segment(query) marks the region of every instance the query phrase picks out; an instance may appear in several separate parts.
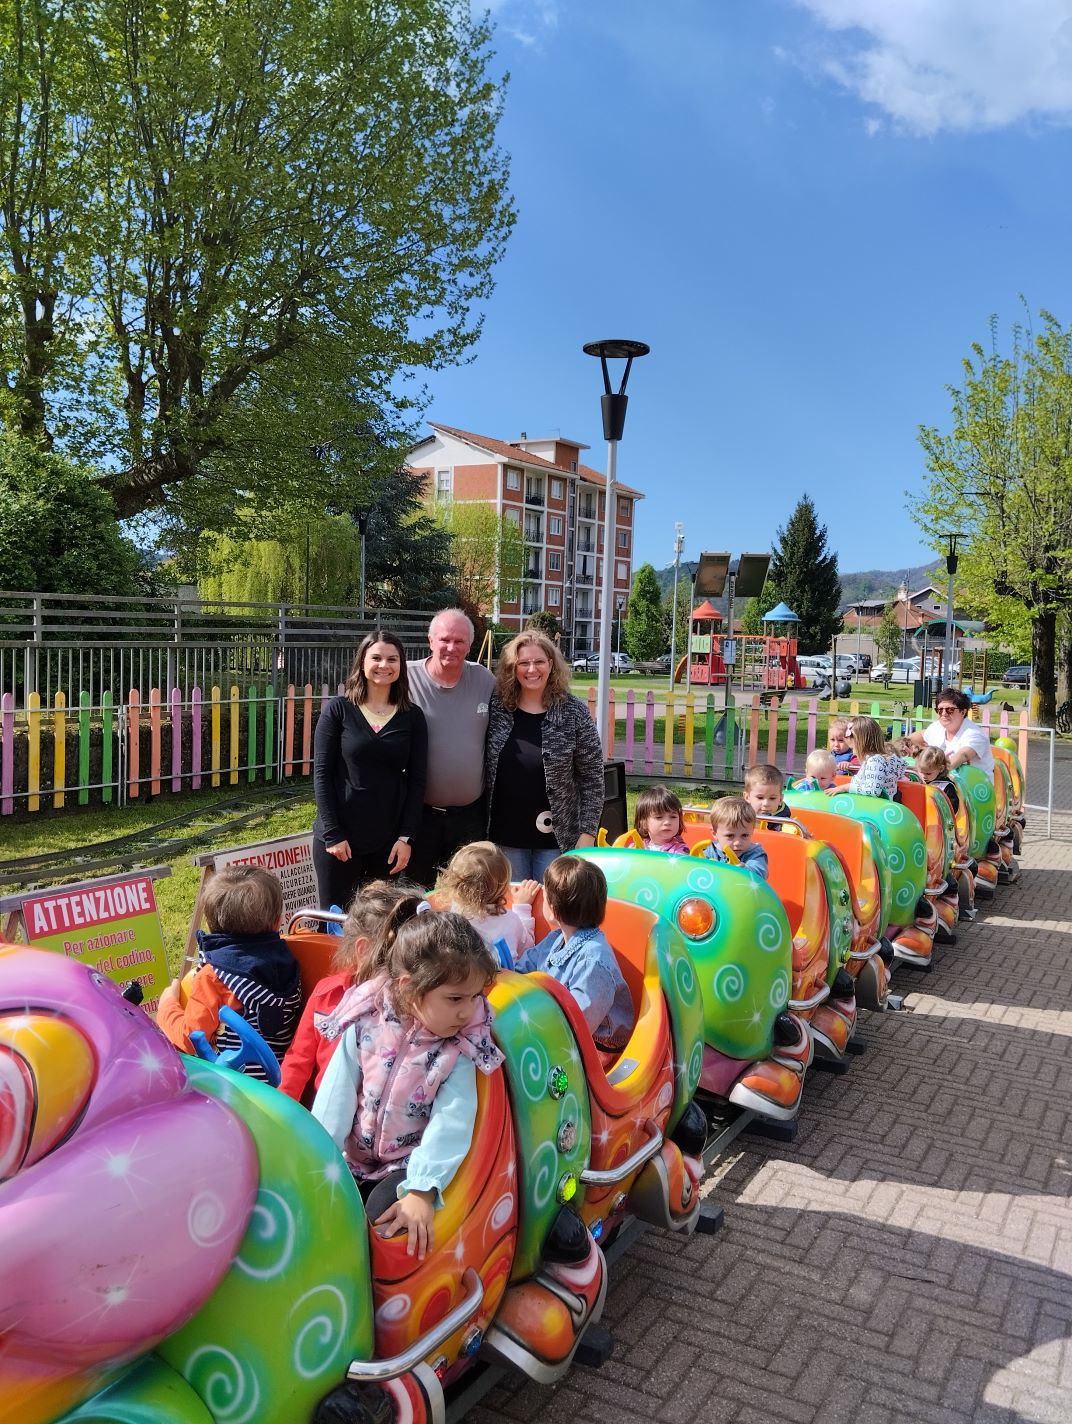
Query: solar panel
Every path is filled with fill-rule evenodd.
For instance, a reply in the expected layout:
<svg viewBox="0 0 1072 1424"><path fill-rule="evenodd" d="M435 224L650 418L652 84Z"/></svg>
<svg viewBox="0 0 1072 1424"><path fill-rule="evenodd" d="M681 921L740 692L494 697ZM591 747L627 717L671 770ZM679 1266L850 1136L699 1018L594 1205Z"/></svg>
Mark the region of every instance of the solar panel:
<svg viewBox="0 0 1072 1424"><path fill-rule="evenodd" d="M729 552L702 552L694 581L693 590L696 598L717 598L722 595L726 582L730 561Z"/></svg>
<svg viewBox="0 0 1072 1424"><path fill-rule="evenodd" d="M767 553L747 553L741 555L737 563L735 586L735 597L745 598L758 597L765 581L771 556Z"/></svg>

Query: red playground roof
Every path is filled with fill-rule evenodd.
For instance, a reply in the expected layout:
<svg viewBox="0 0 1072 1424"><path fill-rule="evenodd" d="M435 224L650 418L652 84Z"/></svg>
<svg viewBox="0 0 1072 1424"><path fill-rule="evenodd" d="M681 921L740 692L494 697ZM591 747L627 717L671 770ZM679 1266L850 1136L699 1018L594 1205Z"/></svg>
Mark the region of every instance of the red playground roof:
<svg viewBox="0 0 1072 1424"><path fill-rule="evenodd" d="M710 601L705 599L702 603L693 610L690 616L691 621L723 621L723 615L712 605Z"/></svg>

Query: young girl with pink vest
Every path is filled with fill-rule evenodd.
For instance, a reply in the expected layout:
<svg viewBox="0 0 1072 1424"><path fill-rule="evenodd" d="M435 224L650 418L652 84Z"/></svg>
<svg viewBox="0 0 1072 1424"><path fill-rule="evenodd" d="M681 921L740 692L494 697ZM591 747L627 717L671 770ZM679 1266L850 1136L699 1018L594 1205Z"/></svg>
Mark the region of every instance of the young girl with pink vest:
<svg viewBox="0 0 1072 1424"><path fill-rule="evenodd" d="M433 1243L433 1216L447 1187L470 1149L477 1116L476 1071L491 1075L504 1060L491 1038L492 1011L485 996L497 973L497 961L475 929L459 914L420 908L407 899L392 912L382 938L360 972L361 981L346 992L323 1033L340 1037L311 1110L344 1154L365 1201L368 1218L384 1237L405 1230L408 1254L424 1258Z"/></svg>

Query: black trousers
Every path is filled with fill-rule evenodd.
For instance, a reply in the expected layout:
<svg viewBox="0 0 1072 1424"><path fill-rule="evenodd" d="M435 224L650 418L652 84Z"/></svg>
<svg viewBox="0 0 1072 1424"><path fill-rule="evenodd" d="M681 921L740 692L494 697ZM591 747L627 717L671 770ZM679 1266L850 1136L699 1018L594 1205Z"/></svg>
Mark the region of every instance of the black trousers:
<svg viewBox="0 0 1072 1424"><path fill-rule="evenodd" d="M422 820L418 834L414 838L411 857L405 877L430 890L435 884L439 874L459 847L486 837L485 801L482 797L469 805L438 810L427 805L423 808Z"/></svg>
<svg viewBox="0 0 1072 1424"><path fill-rule="evenodd" d="M397 1199L397 1188L405 1178L405 1170L398 1170L381 1179L373 1181L360 1178L355 1179L365 1207L367 1220L371 1226L376 1219L392 1206Z"/></svg>
<svg viewBox="0 0 1072 1424"><path fill-rule="evenodd" d="M314 834L312 851L314 868L318 888L319 908L328 909L334 903L346 911L359 888L371 880L389 877L388 857L391 845L375 852L353 853L348 861L342 862L328 854L324 841Z"/></svg>

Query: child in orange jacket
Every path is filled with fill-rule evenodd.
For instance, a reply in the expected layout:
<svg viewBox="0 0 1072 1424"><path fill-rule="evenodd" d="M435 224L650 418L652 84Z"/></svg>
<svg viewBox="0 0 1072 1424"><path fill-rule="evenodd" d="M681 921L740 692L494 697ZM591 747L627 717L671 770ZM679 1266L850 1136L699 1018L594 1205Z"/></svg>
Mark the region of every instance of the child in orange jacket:
<svg viewBox="0 0 1072 1424"><path fill-rule="evenodd" d="M257 866L227 866L214 875L205 891L204 912L210 931L198 931L198 964L185 1007L181 1003L177 978L160 996L156 1020L167 1037L179 1049L192 1054L191 1031L201 1030L219 1053L239 1046L236 1034L220 1021L220 1010L225 1004L237 1012L264 1038L280 1062L293 1037L301 1010L301 985L298 965L278 930L284 905L279 880ZM265 1074L257 1065L246 1065L247 1075L264 1080Z"/></svg>

